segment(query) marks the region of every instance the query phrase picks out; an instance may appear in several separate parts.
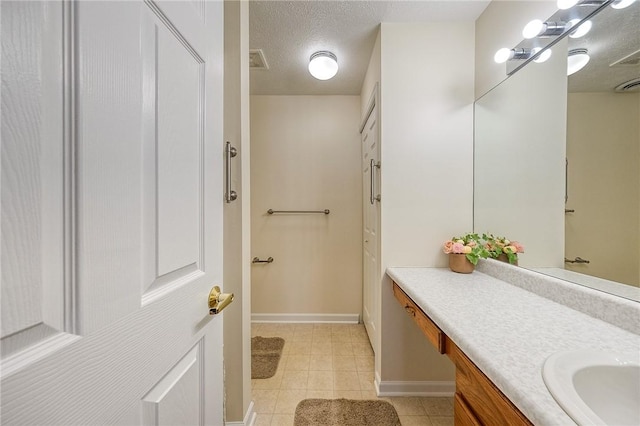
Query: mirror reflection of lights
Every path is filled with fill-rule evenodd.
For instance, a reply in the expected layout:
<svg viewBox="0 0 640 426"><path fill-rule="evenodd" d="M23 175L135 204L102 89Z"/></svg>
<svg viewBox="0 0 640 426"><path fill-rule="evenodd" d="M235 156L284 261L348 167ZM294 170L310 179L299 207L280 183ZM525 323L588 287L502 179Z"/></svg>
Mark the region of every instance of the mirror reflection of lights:
<svg viewBox="0 0 640 426"><path fill-rule="evenodd" d="M623 9L629 6L635 2L635 0L615 0L611 5L612 8L617 9Z"/></svg>
<svg viewBox="0 0 640 426"><path fill-rule="evenodd" d="M582 37L588 33L592 29L592 24L591 20L587 20L581 24L574 30L569 34L569 37L574 38L578 38ZM581 21L578 19L574 19L568 22L571 24L571 28L576 25Z"/></svg>
<svg viewBox="0 0 640 426"><path fill-rule="evenodd" d="M552 54L552 50L550 49L546 49L539 57L533 60L534 62L538 63L542 63L546 61L550 58ZM538 53L542 48L538 47L532 49L532 56Z"/></svg>
<svg viewBox="0 0 640 426"><path fill-rule="evenodd" d="M567 69L567 75L569 76L579 71L585 67L588 63L590 59L587 49L582 48L580 49L576 49L570 50L568 54Z"/></svg>

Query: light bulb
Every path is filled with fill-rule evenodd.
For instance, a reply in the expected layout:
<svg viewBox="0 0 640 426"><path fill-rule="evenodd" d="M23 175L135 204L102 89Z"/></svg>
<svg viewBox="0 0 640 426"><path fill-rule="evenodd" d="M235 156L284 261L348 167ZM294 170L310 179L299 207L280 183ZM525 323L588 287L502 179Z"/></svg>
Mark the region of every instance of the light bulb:
<svg viewBox="0 0 640 426"><path fill-rule="evenodd" d="M569 34L569 37L574 38L579 38L585 35L591 30L592 26L592 21L588 20L579 25L578 27ZM575 25L581 21L578 19L574 19L568 22L571 24L571 29Z"/></svg>
<svg viewBox="0 0 640 426"><path fill-rule="evenodd" d="M578 0L557 0L557 7L560 9L565 10L570 8L574 6L578 3Z"/></svg>
<svg viewBox="0 0 640 426"><path fill-rule="evenodd" d="M576 49L569 51L568 55L567 68L567 75L569 76L579 71L586 66L590 59L587 49Z"/></svg>
<svg viewBox="0 0 640 426"><path fill-rule="evenodd" d="M326 51L320 51L311 55L308 67L309 71L314 78L321 80L328 80L335 76L338 70L338 65L336 56L330 52Z"/></svg>
<svg viewBox="0 0 640 426"><path fill-rule="evenodd" d="M497 63L503 63L509 60L512 56L512 50L508 48L502 48L498 50L494 56L494 61Z"/></svg>
<svg viewBox="0 0 640 426"><path fill-rule="evenodd" d="M629 6L636 1L634 0L615 0L611 5L612 8L619 9L623 9Z"/></svg>
<svg viewBox="0 0 640 426"><path fill-rule="evenodd" d="M546 49L538 58L534 59L534 62L538 63L542 63L546 61L551 57L552 51L551 49ZM538 47L532 49L532 56L538 53L542 48Z"/></svg>
<svg viewBox="0 0 640 426"><path fill-rule="evenodd" d="M523 29L522 34L525 39L531 39L535 37L544 32L545 24L540 20L536 19L529 22Z"/></svg>

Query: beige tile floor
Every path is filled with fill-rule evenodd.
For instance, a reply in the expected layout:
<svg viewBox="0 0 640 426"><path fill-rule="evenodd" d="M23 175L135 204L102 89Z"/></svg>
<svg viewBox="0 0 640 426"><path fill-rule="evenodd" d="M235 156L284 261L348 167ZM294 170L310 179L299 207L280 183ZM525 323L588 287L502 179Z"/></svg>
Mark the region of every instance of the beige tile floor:
<svg viewBox="0 0 640 426"><path fill-rule="evenodd" d="M252 389L254 405L257 416L256 426L292 426L296 406L302 399L313 398L377 399L373 382L374 361L373 354L365 329L363 325L335 324L259 324L252 324L252 336L281 337L285 339L283 354L274 378L252 380ZM453 426L453 398L401 397L388 397L383 399L393 404L397 411L403 426Z"/></svg>

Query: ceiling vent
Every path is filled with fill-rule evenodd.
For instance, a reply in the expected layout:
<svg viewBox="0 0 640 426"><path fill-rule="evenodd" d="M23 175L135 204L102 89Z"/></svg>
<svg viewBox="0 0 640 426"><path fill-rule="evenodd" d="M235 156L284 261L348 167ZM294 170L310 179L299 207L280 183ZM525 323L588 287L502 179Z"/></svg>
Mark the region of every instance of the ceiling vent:
<svg viewBox="0 0 640 426"><path fill-rule="evenodd" d="M635 79L628 81L617 86L615 89L616 92L636 92L640 91L640 78L635 78Z"/></svg>
<svg viewBox="0 0 640 426"><path fill-rule="evenodd" d="M270 69L267 63L262 49L251 49L249 52L249 63L250 69Z"/></svg>
<svg viewBox="0 0 640 426"><path fill-rule="evenodd" d="M640 65L640 50L638 50L614 62L610 65L610 67L619 66L635 66Z"/></svg>

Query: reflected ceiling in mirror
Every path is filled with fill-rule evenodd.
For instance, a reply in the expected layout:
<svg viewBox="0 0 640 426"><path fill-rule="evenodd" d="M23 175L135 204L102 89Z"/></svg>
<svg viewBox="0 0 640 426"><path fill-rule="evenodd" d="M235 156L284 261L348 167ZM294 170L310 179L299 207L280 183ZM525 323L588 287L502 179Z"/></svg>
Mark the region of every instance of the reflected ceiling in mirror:
<svg viewBox="0 0 640 426"><path fill-rule="evenodd" d="M640 76L640 0L625 9L613 9L610 1L601 6L598 14L590 17L593 23L591 31L582 38L561 37L553 40L552 70L532 61L476 102L476 123L474 165L474 229L478 232L491 232L521 241L525 246L525 253L519 258L521 266L640 302L640 210L640 91L616 93L615 87ZM567 52L579 48L588 50L592 60L580 71L566 78ZM590 263L564 263L577 258L587 259ZM559 93L558 86L563 84L564 94Z"/></svg>

